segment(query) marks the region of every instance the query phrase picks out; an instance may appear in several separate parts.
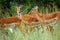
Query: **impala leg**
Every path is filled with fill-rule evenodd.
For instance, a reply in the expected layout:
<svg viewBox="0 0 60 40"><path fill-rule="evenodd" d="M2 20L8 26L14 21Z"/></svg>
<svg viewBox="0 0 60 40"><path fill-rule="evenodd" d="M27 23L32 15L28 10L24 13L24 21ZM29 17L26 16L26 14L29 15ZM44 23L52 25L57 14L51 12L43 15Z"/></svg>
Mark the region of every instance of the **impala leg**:
<svg viewBox="0 0 60 40"><path fill-rule="evenodd" d="M18 27L25 37L25 32L22 28L22 24L21 23L17 23Z"/></svg>
<svg viewBox="0 0 60 40"><path fill-rule="evenodd" d="M26 28L26 32L28 32L28 28L29 30L28 24L25 24Z"/></svg>
<svg viewBox="0 0 60 40"><path fill-rule="evenodd" d="M54 28L53 30L53 26L49 25L47 25L47 29L51 32L53 32Z"/></svg>
<svg viewBox="0 0 60 40"><path fill-rule="evenodd" d="M31 25L29 24L28 24L25 23L26 28L26 32L33 30L31 29Z"/></svg>

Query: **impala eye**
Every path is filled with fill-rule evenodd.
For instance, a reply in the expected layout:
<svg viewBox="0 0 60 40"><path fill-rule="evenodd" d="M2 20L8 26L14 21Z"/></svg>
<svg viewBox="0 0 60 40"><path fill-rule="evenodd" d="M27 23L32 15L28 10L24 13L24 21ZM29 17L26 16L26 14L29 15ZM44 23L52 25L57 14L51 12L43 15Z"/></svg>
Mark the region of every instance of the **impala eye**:
<svg viewBox="0 0 60 40"><path fill-rule="evenodd" d="M21 13L20 11L19 13Z"/></svg>

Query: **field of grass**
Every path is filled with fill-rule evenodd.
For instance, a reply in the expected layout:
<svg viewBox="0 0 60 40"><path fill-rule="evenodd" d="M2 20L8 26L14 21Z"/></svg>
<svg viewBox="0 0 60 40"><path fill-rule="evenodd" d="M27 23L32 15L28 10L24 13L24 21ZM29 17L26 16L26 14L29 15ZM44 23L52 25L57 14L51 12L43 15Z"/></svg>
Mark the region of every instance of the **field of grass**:
<svg viewBox="0 0 60 40"><path fill-rule="evenodd" d="M23 35L21 31L17 28L16 29L8 28L6 30L7 34L5 34L3 30L0 28L0 40L60 40L60 26L56 24L53 25L54 31L52 32L48 31L44 25L44 29L40 28L42 27L40 26L39 25L40 29L35 31L34 30L31 32L28 31L25 36ZM23 27L26 27L24 26L26 25L22 24Z"/></svg>

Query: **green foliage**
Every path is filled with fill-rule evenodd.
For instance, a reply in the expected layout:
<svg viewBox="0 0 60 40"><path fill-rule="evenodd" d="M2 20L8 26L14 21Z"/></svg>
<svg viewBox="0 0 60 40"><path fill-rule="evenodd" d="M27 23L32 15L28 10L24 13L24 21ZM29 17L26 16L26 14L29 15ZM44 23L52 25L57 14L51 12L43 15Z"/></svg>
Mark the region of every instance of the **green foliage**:
<svg viewBox="0 0 60 40"><path fill-rule="evenodd" d="M14 40L14 36L15 38L14 33L12 30L12 28L9 28L5 31L7 31L7 38L8 36L7 40Z"/></svg>
<svg viewBox="0 0 60 40"><path fill-rule="evenodd" d="M60 7L60 0L54 0L57 2L55 2L59 9Z"/></svg>
<svg viewBox="0 0 60 40"><path fill-rule="evenodd" d="M22 14L27 13L34 7L31 5L24 5L21 9Z"/></svg>
<svg viewBox="0 0 60 40"><path fill-rule="evenodd" d="M15 6L11 6L10 9L10 14L13 16L18 15L16 14L16 10Z"/></svg>
<svg viewBox="0 0 60 40"><path fill-rule="evenodd" d="M13 6L20 5L18 6L23 5L25 6L23 7L22 7L21 11L24 13L22 14L27 13L33 8L33 7L37 5L39 8L39 10L43 10L42 9L44 10L39 12L42 12L43 14L43 12L46 13L46 8L47 10L48 8L48 14L49 12L58 11L60 7L60 0L0 0L0 10L1 12L0 13L2 13L1 9L5 12L4 13L6 12L3 10L7 10L8 8L8 11L7 11L10 16L16 15L16 8ZM58 9L58 10L57 11L57 9ZM44 11L45 11L45 12L44 12Z"/></svg>

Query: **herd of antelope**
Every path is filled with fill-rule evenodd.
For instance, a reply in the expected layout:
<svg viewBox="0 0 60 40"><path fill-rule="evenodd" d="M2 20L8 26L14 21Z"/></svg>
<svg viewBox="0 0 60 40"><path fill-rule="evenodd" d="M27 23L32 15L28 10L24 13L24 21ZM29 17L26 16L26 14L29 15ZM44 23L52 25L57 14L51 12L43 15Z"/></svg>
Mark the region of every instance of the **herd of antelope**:
<svg viewBox="0 0 60 40"><path fill-rule="evenodd" d="M38 9L37 7L34 11L32 10L27 14L22 15L18 17L19 16L14 17L14 16L6 18L0 18L0 27L5 28L6 26L6 25L10 24L15 23L18 27L23 33L26 31L22 30L22 25L21 24L22 22L25 23L27 32L29 30L27 29L31 26L31 27L33 30L35 26L32 27L31 25L32 25L39 23L43 25L47 25L47 27L49 30L50 31L54 30L53 29L53 27L48 24L50 23L55 20L56 20L59 25L60 23L60 12L55 12L47 14L43 14L39 13ZM20 11L16 12L19 13L19 12ZM28 27L29 24L30 26ZM18 9L19 9L19 8L18 7Z"/></svg>

